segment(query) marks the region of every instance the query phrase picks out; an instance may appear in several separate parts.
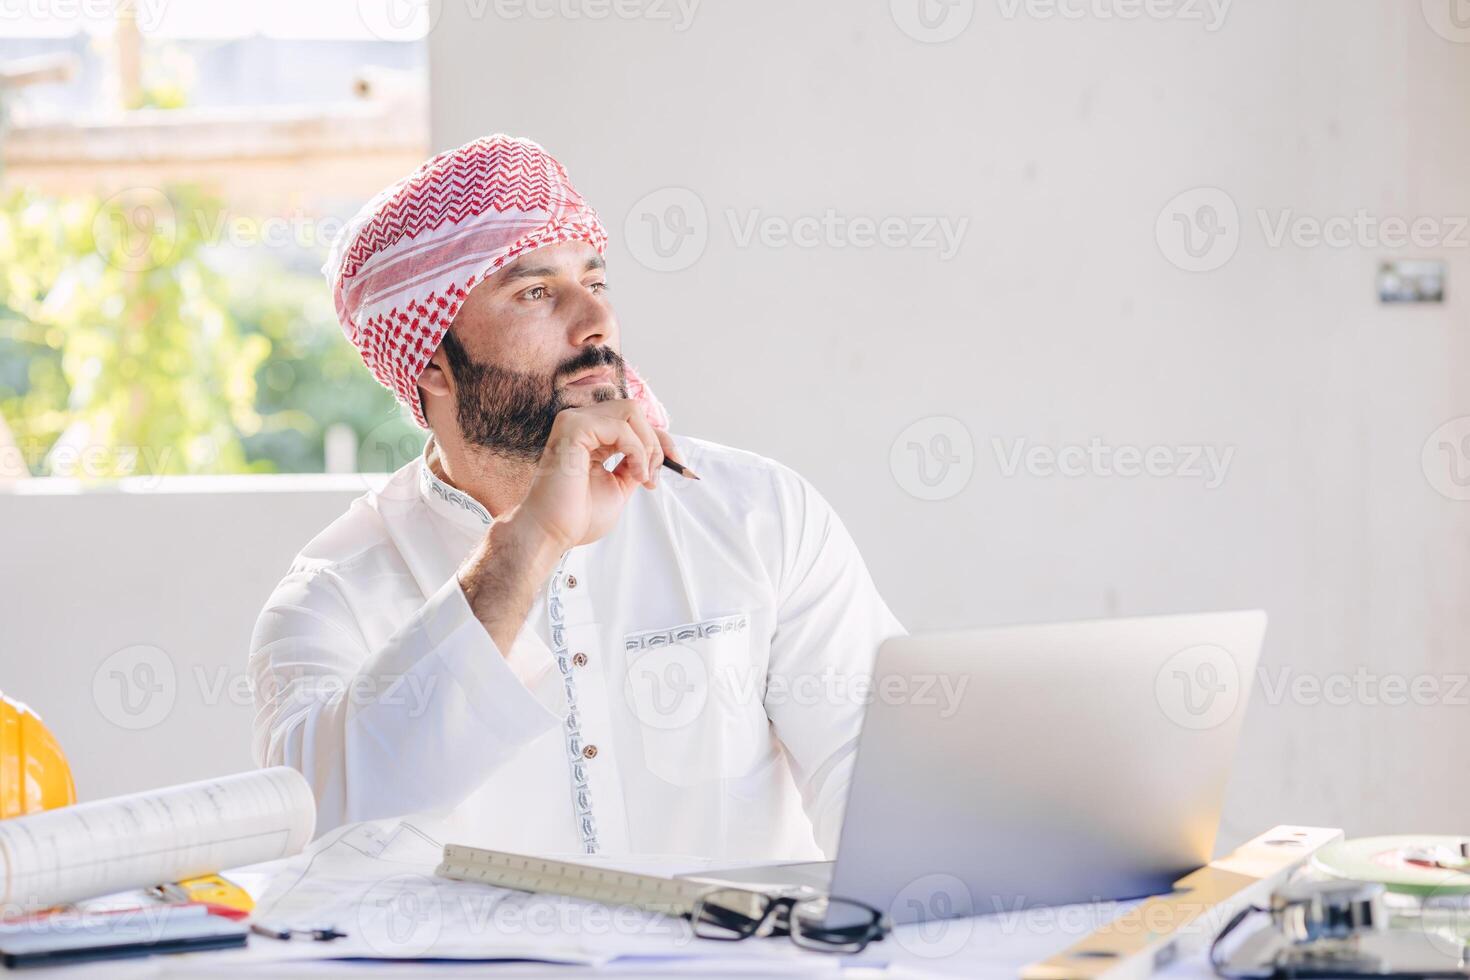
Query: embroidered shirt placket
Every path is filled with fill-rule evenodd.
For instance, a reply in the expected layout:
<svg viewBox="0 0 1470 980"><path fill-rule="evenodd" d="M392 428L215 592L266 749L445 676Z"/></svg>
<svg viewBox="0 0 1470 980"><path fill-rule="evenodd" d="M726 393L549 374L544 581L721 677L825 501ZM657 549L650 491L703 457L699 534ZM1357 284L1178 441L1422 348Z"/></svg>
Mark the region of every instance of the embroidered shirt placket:
<svg viewBox="0 0 1470 980"><path fill-rule="evenodd" d="M563 678L568 711L565 722L566 747L571 779L572 803L585 854L597 854L599 847L588 777L577 699L576 681L567 647L563 593L567 577L566 567L567 555L563 555L548 588L548 619L554 656Z"/></svg>
<svg viewBox="0 0 1470 980"><path fill-rule="evenodd" d="M575 819L585 854L597 854L599 847L588 777L573 667L567 648L563 592L567 577L566 566L569 552L562 556L547 590L547 610L553 653L563 678L568 713L564 724L566 748L570 770L571 799ZM473 515L487 527L494 521L488 511L470 496L444 483L433 471L427 462L429 449L426 444L424 465L420 469L423 488L440 499Z"/></svg>

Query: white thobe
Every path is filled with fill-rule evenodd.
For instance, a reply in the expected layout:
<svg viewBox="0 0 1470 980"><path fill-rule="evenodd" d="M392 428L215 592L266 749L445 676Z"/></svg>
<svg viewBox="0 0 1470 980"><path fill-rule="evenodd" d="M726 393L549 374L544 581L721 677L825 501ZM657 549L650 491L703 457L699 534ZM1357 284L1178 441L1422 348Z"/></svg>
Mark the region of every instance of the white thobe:
<svg viewBox="0 0 1470 980"><path fill-rule="evenodd" d="M318 833L347 822L423 813L455 841L526 853L664 854L736 859L811 858L834 852L877 645L904 630L881 599L852 539L826 501L799 474L767 458L690 437L675 437L682 458L704 478L697 483L663 470L656 490L637 488L607 536L565 552L506 656L473 614L454 573L494 520L478 502L444 482L433 439L379 491L365 493L302 550L268 600L252 636L250 665L256 703L252 751L258 765L292 765L305 775L318 799Z"/></svg>

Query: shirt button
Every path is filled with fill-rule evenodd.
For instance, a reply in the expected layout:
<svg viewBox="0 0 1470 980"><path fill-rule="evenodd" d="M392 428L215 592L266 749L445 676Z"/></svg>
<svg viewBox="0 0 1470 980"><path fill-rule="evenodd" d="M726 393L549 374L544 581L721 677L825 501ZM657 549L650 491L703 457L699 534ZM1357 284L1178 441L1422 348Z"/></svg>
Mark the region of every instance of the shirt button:
<svg viewBox="0 0 1470 980"><path fill-rule="evenodd" d="M594 745L587 745L582 751L583 757L589 760L594 759L598 753L598 748Z"/></svg>
<svg viewBox="0 0 1470 980"><path fill-rule="evenodd" d="M578 581L575 575L569 575L566 581L566 585L568 589L573 589L577 587Z"/></svg>
<svg viewBox="0 0 1470 980"><path fill-rule="evenodd" d="M584 667L588 662L588 656L583 652L578 652L573 656L572 661L573 664L578 667Z"/></svg>

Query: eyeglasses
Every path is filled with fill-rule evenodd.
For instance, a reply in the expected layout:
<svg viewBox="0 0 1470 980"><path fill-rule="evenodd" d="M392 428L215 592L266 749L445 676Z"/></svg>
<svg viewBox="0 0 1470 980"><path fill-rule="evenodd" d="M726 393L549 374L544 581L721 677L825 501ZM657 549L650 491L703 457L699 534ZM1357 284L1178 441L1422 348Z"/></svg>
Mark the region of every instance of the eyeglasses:
<svg viewBox="0 0 1470 980"><path fill-rule="evenodd" d="M786 935L798 946L815 951L852 954L863 951L871 941L881 941L888 930L882 913L863 903L841 898L800 894L778 896L739 889L716 889L700 897L691 914L694 934L700 938L724 941L737 941L749 938Z"/></svg>

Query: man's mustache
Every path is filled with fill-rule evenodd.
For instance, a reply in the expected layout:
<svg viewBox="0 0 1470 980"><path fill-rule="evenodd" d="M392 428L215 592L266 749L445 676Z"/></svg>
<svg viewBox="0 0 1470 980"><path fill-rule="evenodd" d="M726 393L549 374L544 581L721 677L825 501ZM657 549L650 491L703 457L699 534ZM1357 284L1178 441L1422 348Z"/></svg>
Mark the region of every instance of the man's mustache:
<svg viewBox="0 0 1470 980"><path fill-rule="evenodd" d="M604 366L612 366L620 378L624 372L624 362L619 353L608 346L587 348L558 367L555 377L560 380L582 372Z"/></svg>

